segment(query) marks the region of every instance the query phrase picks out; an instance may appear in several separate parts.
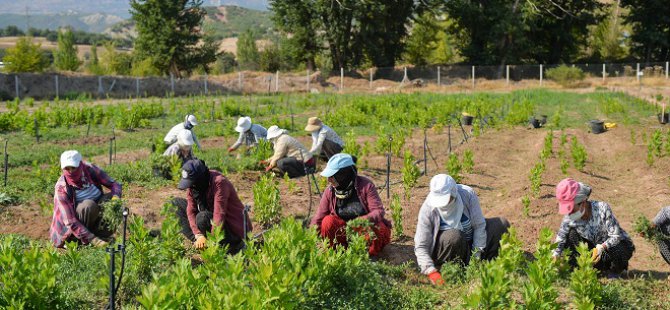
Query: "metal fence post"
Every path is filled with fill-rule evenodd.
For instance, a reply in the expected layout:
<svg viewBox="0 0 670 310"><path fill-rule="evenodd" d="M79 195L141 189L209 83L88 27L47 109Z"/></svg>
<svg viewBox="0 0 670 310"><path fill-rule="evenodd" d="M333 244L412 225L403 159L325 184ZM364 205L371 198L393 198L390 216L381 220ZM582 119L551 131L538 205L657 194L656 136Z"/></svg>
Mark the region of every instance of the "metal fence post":
<svg viewBox="0 0 670 310"><path fill-rule="evenodd" d="M475 67L473 64L472 69L472 87L474 90L475 86Z"/></svg>
<svg viewBox="0 0 670 310"><path fill-rule="evenodd" d="M602 77L603 83L605 83L606 75L606 65L604 62L603 64Z"/></svg>
<svg viewBox="0 0 670 310"><path fill-rule="evenodd" d="M372 89L373 85L373 70L374 69L370 68L369 75L369 88Z"/></svg>
<svg viewBox="0 0 670 310"><path fill-rule="evenodd" d="M636 68L636 76L638 83L640 80L640 65L638 62Z"/></svg>
<svg viewBox="0 0 670 310"><path fill-rule="evenodd" d="M275 92L279 92L279 70L276 71L275 88Z"/></svg>
<svg viewBox="0 0 670 310"><path fill-rule="evenodd" d="M311 70L307 69L307 92L309 93L311 89L310 86L310 71Z"/></svg>
<svg viewBox="0 0 670 310"><path fill-rule="evenodd" d="M140 84L139 86L140 81L139 83L139 78L136 77L136 98L139 98Z"/></svg>
<svg viewBox="0 0 670 310"><path fill-rule="evenodd" d="M441 74L440 69L441 69L439 65L437 68L437 85L440 86L441 86Z"/></svg>
<svg viewBox="0 0 670 310"><path fill-rule="evenodd" d="M509 87L509 65L506 65L506 83Z"/></svg>
<svg viewBox="0 0 670 310"><path fill-rule="evenodd" d="M668 74L669 66L670 62L666 62L666 68L665 72L666 78L667 80L669 76Z"/></svg>
<svg viewBox="0 0 670 310"><path fill-rule="evenodd" d="M544 85L543 84L543 66L544 65L540 64L540 86Z"/></svg>
<svg viewBox="0 0 670 310"><path fill-rule="evenodd" d="M104 92L102 85L102 76L98 76L98 91L99 95L102 95Z"/></svg>
<svg viewBox="0 0 670 310"><path fill-rule="evenodd" d="M209 75L205 74L204 81L204 90L206 96L208 93L208 76Z"/></svg>
<svg viewBox="0 0 670 310"><path fill-rule="evenodd" d="M59 77L57 74L54 76L55 80L55 86L56 96L54 97L59 98Z"/></svg>
<svg viewBox="0 0 670 310"><path fill-rule="evenodd" d="M243 88L243 81L242 72L240 72L242 71L238 72L238 88L239 88L241 92Z"/></svg>
<svg viewBox="0 0 670 310"><path fill-rule="evenodd" d="M340 74L341 72L340 77L340 91L343 91L344 89L343 82L344 84L344 70L341 66Z"/></svg>
<svg viewBox="0 0 670 310"><path fill-rule="evenodd" d="M174 96L175 88L174 76L171 72L170 74L171 91L173 97Z"/></svg>

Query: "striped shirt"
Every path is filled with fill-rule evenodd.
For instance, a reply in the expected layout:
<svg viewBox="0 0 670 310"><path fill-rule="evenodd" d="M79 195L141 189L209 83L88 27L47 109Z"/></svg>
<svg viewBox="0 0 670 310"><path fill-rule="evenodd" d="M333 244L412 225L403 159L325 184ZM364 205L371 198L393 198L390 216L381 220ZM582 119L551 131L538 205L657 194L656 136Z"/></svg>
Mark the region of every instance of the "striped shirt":
<svg viewBox="0 0 670 310"><path fill-rule="evenodd" d="M85 184L82 189L76 189L75 192L76 199L76 203L80 203L85 200L92 200L97 201L100 197L102 194L98 187L94 185L89 183L90 184Z"/></svg>
<svg viewBox="0 0 670 310"><path fill-rule="evenodd" d="M657 227L661 227L665 225L670 225L670 206L665 206L667 207L662 208L653 220L653 222Z"/></svg>
<svg viewBox="0 0 670 310"><path fill-rule="evenodd" d="M591 215L589 219L585 220L580 219L575 221L571 220L568 215L564 216L563 220L558 231L556 239L557 247L554 251L554 255L560 255L564 249L567 241L567 237L570 229L575 229L580 236L594 244L605 244L606 248L611 248L615 246L624 239L630 240L629 236L621 227L613 214L610 206L606 202L596 201L591 201Z"/></svg>
<svg viewBox="0 0 670 310"><path fill-rule="evenodd" d="M461 219L461 230L465 235L467 241L470 242L473 240L474 230L473 228L470 220L465 213L463 213ZM441 216L440 217L440 230L445 230L450 229L450 228Z"/></svg>

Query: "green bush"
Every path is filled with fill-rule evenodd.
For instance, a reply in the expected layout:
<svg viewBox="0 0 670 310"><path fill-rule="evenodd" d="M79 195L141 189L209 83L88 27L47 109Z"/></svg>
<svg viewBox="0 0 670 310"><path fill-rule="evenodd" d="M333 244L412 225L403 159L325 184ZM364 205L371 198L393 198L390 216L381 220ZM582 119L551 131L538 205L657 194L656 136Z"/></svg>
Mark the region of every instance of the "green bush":
<svg viewBox="0 0 670 310"><path fill-rule="evenodd" d="M602 300L602 288L597 276L597 271L592 265L591 251L590 251L585 243L581 243L577 249L579 254L577 261L578 266L571 275L570 282L570 287L573 297L573 304L576 309L593 309L599 306Z"/></svg>
<svg viewBox="0 0 670 310"><path fill-rule="evenodd" d="M455 183L460 183L462 179L461 173L462 167L461 163L460 162L456 153L450 153L446 165L446 170L449 175L457 182Z"/></svg>
<svg viewBox="0 0 670 310"><path fill-rule="evenodd" d="M415 163L415 159L410 150L406 150L404 156L404 164L402 170L402 179L405 196L405 199L409 199L411 194L411 189L416 185L418 178L422 175L419 169Z"/></svg>
<svg viewBox="0 0 670 310"><path fill-rule="evenodd" d="M553 262L552 254L555 246L552 242L552 232L546 227L540 231L540 238L537 243L537 248L535 254L535 260L529 263L526 269L528 279L523 288L522 293L524 301L528 310L548 310L560 308L556 300L558 297L558 292L553 285L557 281L559 276L558 269Z"/></svg>
<svg viewBox="0 0 670 310"><path fill-rule="evenodd" d="M391 201L390 206L393 223L393 237L397 239L403 236L404 232L403 227L402 210L402 206L400 198L398 194L394 193Z"/></svg>
<svg viewBox="0 0 670 310"><path fill-rule="evenodd" d="M546 70L546 74L547 78L554 81L560 85L566 88L575 86L585 78L585 74L580 68L567 66L568 65L561 65L561 66L554 68Z"/></svg>
<svg viewBox="0 0 670 310"><path fill-rule="evenodd" d="M280 193L277 182L274 178L274 174L265 174L253 185L254 209L254 220L262 226L266 227L277 222L281 216L281 212Z"/></svg>

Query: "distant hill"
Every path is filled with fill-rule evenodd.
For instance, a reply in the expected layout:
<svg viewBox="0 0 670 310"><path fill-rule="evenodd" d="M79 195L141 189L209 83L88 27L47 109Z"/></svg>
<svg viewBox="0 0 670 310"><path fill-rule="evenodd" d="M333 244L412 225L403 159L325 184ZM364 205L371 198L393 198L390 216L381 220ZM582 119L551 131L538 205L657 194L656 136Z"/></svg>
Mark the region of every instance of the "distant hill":
<svg viewBox="0 0 670 310"><path fill-rule="evenodd" d="M40 29L48 29L55 30L61 27L69 26L77 30L96 33L101 33L106 29L116 24L124 21L124 18L114 15L99 13L61 13L59 14L33 15L28 16L20 14L0 14L0 28L4 28L10 25L14 25L25 31L30 27Z"/></svg>

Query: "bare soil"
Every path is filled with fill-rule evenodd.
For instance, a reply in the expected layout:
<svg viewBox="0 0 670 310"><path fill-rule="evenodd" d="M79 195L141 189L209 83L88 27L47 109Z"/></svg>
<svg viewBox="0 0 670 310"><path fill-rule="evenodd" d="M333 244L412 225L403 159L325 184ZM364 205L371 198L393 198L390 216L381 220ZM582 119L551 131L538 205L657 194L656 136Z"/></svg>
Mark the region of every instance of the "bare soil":
<svg viewBox="0 0 670 310"><path fill-rule="evenodd" d="M593 187L592 199L608 202L621 225L632 237L637 249L629 267L636 272L651 271L659 277L667 277L670 269L660 256L654 246L636 235L632 227L635 218L641 214L651 218L662 207L670 204L670 185L667 173L670 163L667 157L657 159L653 167L646 165L646 145L641 138L643 131L648 135L660 126L653 118L631 127L621 125L600 135L589 134L586 128L565 130L570 139L575 137L587 148L588 160L583 173L570 167L568 175ZM548 227L556 231L561 220L554 195L555 185L564 177L559 168L560 132L554 132L554 155L548 160L539 198L531 198L531 209L528 218L522 215L521 197L529 193L529 171L538 161L544 138L550 131L517 127L499 130L488 129L480 136L458 145L462 138L460 131L452 130L452 139L455 152L460 153L467 149L473 150L475 166L473 173L465 174L463 183L477 190L485 217L506 217L516 229L526 251L533 251L541 228ZM446 128L439 133L432 130L428 131L428 143L438 165L428 157L428 176L419 177L418 186L412 189L409 201L403 201L403 226L407 237L394 241L381 254L382 259L395 264L414 261L413 239L419 209L428 192L430 176L443 172L448 152L448 137ZM20 233L36 239L48 239L48 228L51 215L41 211L38 204L8 207L0 211L0 230L4 233ZM152 190L132 186L123 191L133 214L143 216L150 227L158 228L162 220L160 214L161 206L169 197L186 195L172 187ZM287 182L278 179L285 216L307 217L311 195L312 203L312 216L319 200L316 194L309 195L307 180L303 177L294 180L294 192L289 192ZM361 174L370 177L380 188L380 196L388 208L385 189L381 188L385 182L385 156L372 155L365 158L368 168L359 163ZM243 202L253 204L252 186L262 172L247 171L227 176L236 187ZM393 158L391 173L391 193L402 194L401 176L402 158ZM419 158L423 157L422 134L417 130L404 146ZM229 141L217 138L205 140L205 146L225 147ZM128 154L129 160L146 155L142 152ZM636 134L636 144L631 144L631 130ZM360 137L359 142L374 140L374 137ZM309 145L308 137L301 136L300 140ZM569 158L569 142L564 148ZM319 162L320 169L326 164Z"/></svg>

